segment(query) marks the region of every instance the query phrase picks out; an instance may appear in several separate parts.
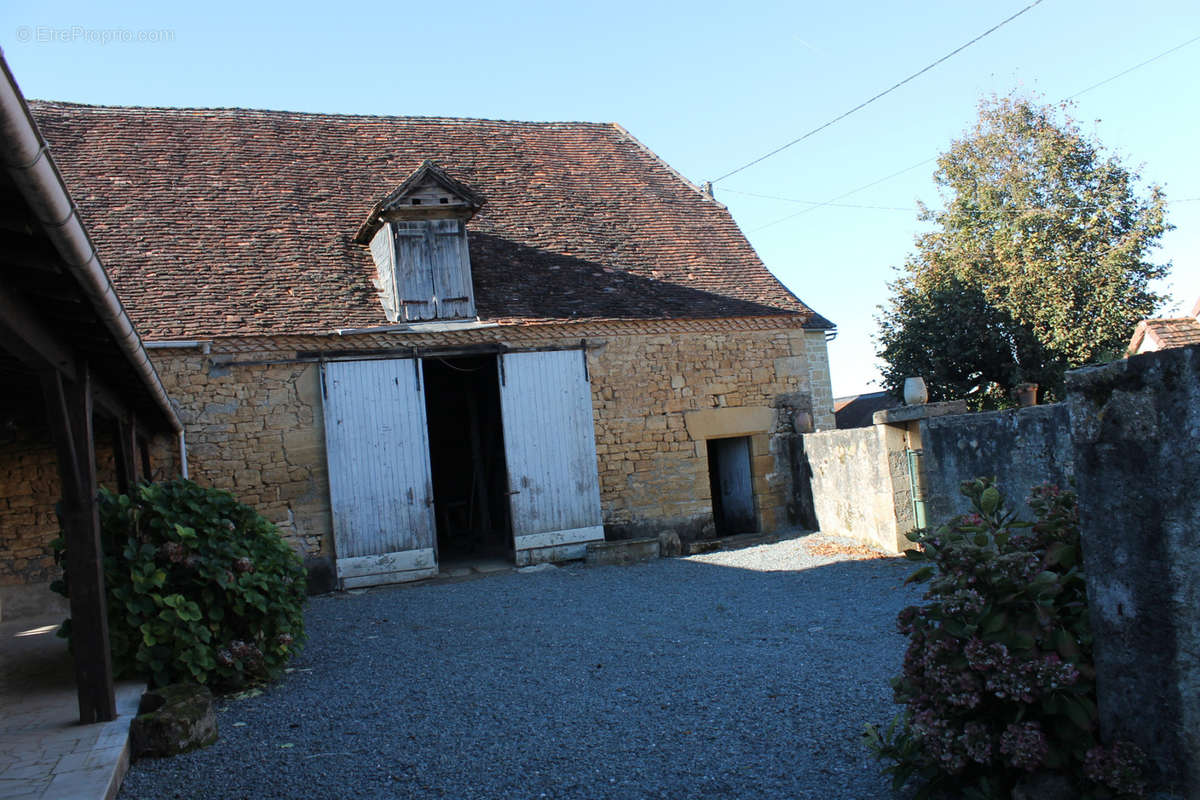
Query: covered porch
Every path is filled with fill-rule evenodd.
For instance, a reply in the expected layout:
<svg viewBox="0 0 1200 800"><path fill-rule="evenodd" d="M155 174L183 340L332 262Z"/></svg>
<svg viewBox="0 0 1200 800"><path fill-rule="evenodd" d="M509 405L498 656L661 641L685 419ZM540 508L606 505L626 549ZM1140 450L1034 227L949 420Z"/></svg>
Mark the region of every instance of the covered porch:
<svg viewBox="0 0 1200 800"><path fill-rule="evenodd" d="M114 489L127 490L150 472L150 441L156 437L179 437L181 424L111 283L41 134L5 61L0 62L0 253L0 421L0 468L8 481L0 512L0 672L0 797L114 797L127 762L128 727L145 684L115 684L110 652L97 498L97 464L102 461L111 472ZM45 584L55 573L48 543L59 527L67 545L73 649L54 634L66 615Z"/></svg>

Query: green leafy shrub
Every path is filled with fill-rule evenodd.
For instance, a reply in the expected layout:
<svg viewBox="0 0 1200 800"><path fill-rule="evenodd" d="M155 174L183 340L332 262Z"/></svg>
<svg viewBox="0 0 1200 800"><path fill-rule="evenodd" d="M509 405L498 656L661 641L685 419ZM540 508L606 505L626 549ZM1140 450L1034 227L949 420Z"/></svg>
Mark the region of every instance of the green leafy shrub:
<svg viewBox="0 0 1200 800"><path fill-rule="evenodd" d="M273 678L304 642L303 605L306 599L305 571L300 561L273 524L223 490L205 489L186 479L169 482L141 484L129 497L101 490L99 505L113 667L117 677L145 677L156 687L185 679L226 689ZM69 573L52 588L69 597ZM55 541L56 559L65 566L64 539ZM70 620L66 621L62 634L70 638Z"/></svg>
<svg viewBox="0 0 1200 800"><path fill-rule="evenodd" d="M896 702L907 706L885 731L868 725L865 739L877 758L892 762L885 768L897 789L913 778L918 786L917 797L1008 798L1018 784L1054 775L1070 784L1074 798L1139 798L1145 790L1140 779L1141 754L1130 744L1101 745L1098 736L1095 677L1084 575L1080 566L1079 527L1074 494L1051 486L1037 487L1028 502L1036 515L1035 523L1018 521L991 480L979 479L961 485L975 510L935 530L908 534L920 547L908 556L925 563L908 580L929 584L925 605L906 608L898 617L900 631L910 639L901 676L892 681Z"/></svg>

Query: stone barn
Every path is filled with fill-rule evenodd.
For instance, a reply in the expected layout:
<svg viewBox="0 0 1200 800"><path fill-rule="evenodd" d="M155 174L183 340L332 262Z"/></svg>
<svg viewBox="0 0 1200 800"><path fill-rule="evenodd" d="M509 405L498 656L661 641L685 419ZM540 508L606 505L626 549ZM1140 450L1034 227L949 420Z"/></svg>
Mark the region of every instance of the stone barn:
<svg viewBox="0 0 1200 800"><path fill-rule="evenodd" d="M201 483L227 488L277 523L313 566L326 565L342 587L420 579L462 559L503 558L520 565L582 557L589 542L677 532L684 540L785 526L793 490L788 445L798 431L834 427L826 344L834 329L768 272L724 208L617 125L329 115L264 111L126 108L36 103L32 112L57 154L90 230L184 424L189 475Z"/></svg>

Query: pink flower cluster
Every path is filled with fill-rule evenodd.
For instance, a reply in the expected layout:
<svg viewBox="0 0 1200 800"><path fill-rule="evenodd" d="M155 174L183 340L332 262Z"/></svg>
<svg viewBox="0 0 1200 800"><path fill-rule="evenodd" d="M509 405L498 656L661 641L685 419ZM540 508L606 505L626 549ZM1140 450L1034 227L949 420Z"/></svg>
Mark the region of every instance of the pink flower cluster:
<svg viewBox="0 0 1200 800"><path fill-rule="evenodd" d="M1048 752L1048 741L1039 723L1034 722L1014 723L1008 725L1000 736L999 749L1011 766L1028 771L1033 771L1042 765Z"/></svg>
<svg viewBox="0 0 1200 800"><path fill-rule="evenodd" d="M167 542L159 547L159 555L172 563L179 563L185 558L187 550L180 542Z"/></svg>
<svg viewBox="0 0 1200 800"><path fill-rule="evenodd" d="M219 665L225 667L234 667L238 661L256 663L262 659L263 655L261 650L255 644L245 642L241 640L233 640L228 647L219 649L216 655L216 660Z"/></svg>
<svg viewBox="0 0 1200 800"><path fill-rule="evenodd" d="M971 763L986 764L992 760L995 747L995 737L986 724L974 721L966 723L960 730L948 720L928 709L914 715L911 722L912 731L920 735L925 750L943 770L951 774L962 773Z"/></svg>
<svg viewBox="0 0 1200 800"><path fill-rule="evenodd" d="M1091 780L1119 794L1141 796L1146 789L1145 782L1140 779L1140 765L1145 756L1138 747L1128 742L1117 742L1108 746L1095 746L1086 753L1084 764L1084 774Z"/></svg>
<svg viewBox="0 0 1200 800"><path fill-rule="evenodd" d="M973 637L963 648L968 664L972 670L986 674L985 689L999 699L1009 699L1029 703L1058 689L1075 685L1080 675L1078 668L1070 662L1063 662L1057 653L1034 655L1019 659L1013 658L1005 645L998 643L988 643Z"/></svg>

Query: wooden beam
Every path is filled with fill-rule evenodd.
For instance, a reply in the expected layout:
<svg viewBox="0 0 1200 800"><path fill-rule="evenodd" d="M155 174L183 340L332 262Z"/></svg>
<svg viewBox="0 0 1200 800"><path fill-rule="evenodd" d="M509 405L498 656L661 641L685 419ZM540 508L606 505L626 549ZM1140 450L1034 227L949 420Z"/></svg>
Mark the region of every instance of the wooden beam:
<svg viewBox="0 0 1200 800"><path fill-rule="evenodd" d="M60 515L67 545L72 641L81 724L114 720L116 716L96 482L92 394L89 370L85 362L75 366L76 381L66 384L60 372L47 370L41 374L48 422L55 442L62 489Z"/></svg>
<svg viewBox="0 0 1200 800"><path fill-rule="evenodd" d="M28 298L8 285L0 282L0 347L21 361L32 371L39 374L48 370L56 371L69 381L76 381L76 352L32 312ZM116 393L99 381L90 381L94 399L109 415L118 417L129 413L129 409Z"/></svg>
<svg viewBox="0 0 1200 800"><path fill-rule="evenodd" d="M6 285L0 285L0 347L7 351L23 362L32 370L39 373L48 370L56 371L69 380L75 380L75 359L71 350L47 329L31 311L28 299Z"/></svg>
<svg viewBox="0 0 1200 800"><path fill-rule="evenodd" d="M63 272L61 256L49 241L41 237L9 232L0 228L0 265L18 267L21 274L32 270L47 276L62 276ZM0 219L4 215L0 211Z"/></svg>

